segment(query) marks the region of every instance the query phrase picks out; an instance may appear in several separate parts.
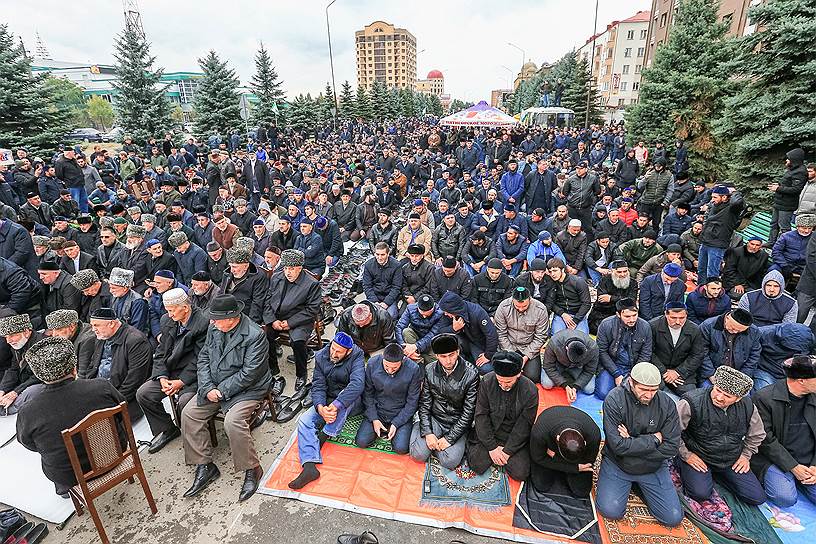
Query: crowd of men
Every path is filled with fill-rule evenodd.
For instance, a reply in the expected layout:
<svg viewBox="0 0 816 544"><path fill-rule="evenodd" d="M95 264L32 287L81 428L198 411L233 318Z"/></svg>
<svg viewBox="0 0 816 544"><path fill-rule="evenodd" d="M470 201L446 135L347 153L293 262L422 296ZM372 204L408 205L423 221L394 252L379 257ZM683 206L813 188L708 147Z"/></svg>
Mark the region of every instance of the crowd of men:
<svg viewBox="0 0 816 544"><path fill-rule="evenodd" d="M656 519L672 527L683 518L668 467L676 465L688 496L705 501L718 480L746 503L794 504L799 489L816 502L816 343L810 311L816 296L816 165L805 166L801 148L788 153L783 174L767 188L775 194L771 240L737 234L746 206L735 187L690 179L683 141L670 151L660 142L626 149L623 124L576 129L536 127L501 130L442 129L431 119L411 119L384 126L351 123L307 137L263 126L245 147L220 141L150 142L142 149L127 138L116 157L99 148L86 156L66 148L46 162L17 149L15 165L0 167L0 366L0 408L17 414L19 441L43 456L43 469L61 495L75 483L59 432L103 405L126 402L131 419L145 416L152 432L151 454L182 436L186 463L195 466L194 482L184 496L196 496L220 475L208 430L211 418L221 411L236 472L245 474L239 501L255 493L263 471L250 431L268 416L258 410L267 395L279 400L286 385L279 364L283 343L291 347L296 379L290 401L308 408L297 424L302 472L289 486L298 490L320 477L321 445L340 432L349 416L364 414L355 442L363 448L382 438L398 453L453 469L463 461L480 474L493 465L545 492L559 478L578 496L589 495L601 432L587 415L570 406L550 408L537 416L539 389L563 388L570 404L582 393L603 399L605 443L597 487L598 508L606 517L622 518L630 487L636 482ZM360 279L362 299L342 309L330 344L312 354L307 347L325 297L319 280L335 281ZM334 268L351 243L368 244L373 254L359 269ZM161 405L170 396L181 414L175 422ZM55 403L75 409L53 414Z"/></svg>

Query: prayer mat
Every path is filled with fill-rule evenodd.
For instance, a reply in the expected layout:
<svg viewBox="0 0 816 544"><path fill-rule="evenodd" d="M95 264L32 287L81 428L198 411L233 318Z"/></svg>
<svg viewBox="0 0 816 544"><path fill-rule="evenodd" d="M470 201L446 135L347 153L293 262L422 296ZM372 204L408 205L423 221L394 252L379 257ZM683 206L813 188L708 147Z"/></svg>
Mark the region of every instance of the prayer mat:
<svg viewBox="0 0 816 544"><path fill-rule="evenodd" d="M421 504L435 506L454 506L460 504L486 509L495 509L511 504L507 474L501 467L492 466L483 474L479 474L470 469L465 458L457 468L451 470L442 466L436 458L432 456L426 464L421 500Z"/></svg>
<svg viewBox="0 0 816 544"><path fill-rule="evenodd" d="M803 494L799 493L797 502L793 507L781 508L769 502L765 503L759 507L762 513L774 529L777 535L784 544L812 544L816 533L816 506L807 499Z"/></svg>
<svg viewBox="0 0 816 544"><path fill-rule="evenodd" d="M540 492L533 486L524 481L519 489L513 521L514 527L534 530L546 534L555 535L593 544L598 544L602 542L598 526L598 518L592 498L583 499L572 496L567 488L557 483L546 493Z"/></svg>
<svg viewBox="0 0 816 544"><path fill-rule="evenodd" d="M603 429L603 401L597 398L594 394L588 395L579 391L576 399L572 406L581 410L589 415L601 430L601 437L604 438Z"/></svg>
<svg viewBox="0 0 816 544"><path fill-rule="evenodd" d="M357 447L355 443L355 438L360 426L365 420L364 414L359 414L348 418L339 434L335 437L328 438L328 441L342 446L351 447ZM367 449L391 454L395 454L390 440L377 438Z"/></svg>

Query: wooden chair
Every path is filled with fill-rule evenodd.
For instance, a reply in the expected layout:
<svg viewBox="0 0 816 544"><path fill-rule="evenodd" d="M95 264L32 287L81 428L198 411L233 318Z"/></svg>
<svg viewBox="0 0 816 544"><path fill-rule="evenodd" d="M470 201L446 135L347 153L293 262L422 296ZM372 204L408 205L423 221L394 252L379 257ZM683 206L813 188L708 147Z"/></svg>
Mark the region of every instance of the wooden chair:
<svg viewBox="0 0 816 544"><path fill-rule="evenodd" d="M126 480L130 483L134 483L134 476L138 478L153 515L157 513L157 508L146 478L139 456L127 408L127 402L122 402L118 406L108 409L94 411L70 429L61 432L78 484L68 490L78 516L83 514L83 507L89 511L103 544L109 544L108 539L95 505L94 500L117 485ZM90 470L86 472L80 462L76 447L75 438L80 438L86 452ZM119 427L120 423L123 427L127 438L127 445L124 449L120 442Z"/></svg>

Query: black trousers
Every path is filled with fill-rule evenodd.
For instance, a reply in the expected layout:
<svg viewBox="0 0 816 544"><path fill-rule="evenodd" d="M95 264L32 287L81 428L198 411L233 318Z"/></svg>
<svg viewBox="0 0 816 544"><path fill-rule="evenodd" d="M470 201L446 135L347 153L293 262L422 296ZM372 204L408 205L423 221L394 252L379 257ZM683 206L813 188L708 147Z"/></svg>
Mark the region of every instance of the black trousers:
<svg viewBox="0 0 816 544"><path fill-rule="evenodd" d="M538 492L547 493L557 482L562 486L566 486L575 497L581 498L585 498L589 497L592 487L593 481L593 472L566 473L549 469L537 464L533 463L530 469L531 482Z"/></svg>
<svg viewBox="0 0 816 544"><path fill-rule="evenodd" d="M297 378L307 378L307 351L306 340L301 341L290 341L294 356ZM280 371L276 349L278 344L279 335L279 331L273 329L270 324L266 326L266 334L269 345L269 366L272 377L279 375Z"/></svg>
<svg viewBox="0 0 816 544"><path fill-rule="evenodd" d="M146 417L152 433L154 436L162 432L167 431L175 426L170 416L166 411L162 403L166 395L161 389L161 385L159 380L150 380L140 386L136 394L136 399L143 412ZM179 395L178 401L178 412L180 413L186 404L196 395L193 391Z"/></svg>
<svg viewBox="0 0 816 544"><path fill-rule="evenodd" d="M582 229L587 235L588 242L594 240L594 233L592 227L592 214L593 212L592 207L576 208L572 206L568 206L568 214L571 219L577 219L581 221L582 225Z"/></svg>
<svg viewBox="0 0 816 544"><path fill-rule="evenodd" d="M468 464L476 473L482 474L489 469L493 462L486 447L481 442L471 439L468 443L466 453ZM530 475L530 463L529 448L525 447L509 457L508 461L504 468L509 476L518 481L525 481Z"/></svg>

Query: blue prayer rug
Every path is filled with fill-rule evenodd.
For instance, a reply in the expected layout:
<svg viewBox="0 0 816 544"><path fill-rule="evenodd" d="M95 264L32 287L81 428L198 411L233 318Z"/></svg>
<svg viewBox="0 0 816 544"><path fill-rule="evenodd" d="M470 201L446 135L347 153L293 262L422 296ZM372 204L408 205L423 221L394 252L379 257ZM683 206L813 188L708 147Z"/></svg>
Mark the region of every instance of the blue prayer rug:
<svg viewBox="0 0 816 544"><path fill-rule="evenodd" d="M480 475L471 470L465 459L457 468L452 470L442 467L433 455L426 464L420 504L427 506L467 506L485 509L490 509L508 506L511 502L509 485L507 476L503 469L492 465L485 473Z"/></svg>

